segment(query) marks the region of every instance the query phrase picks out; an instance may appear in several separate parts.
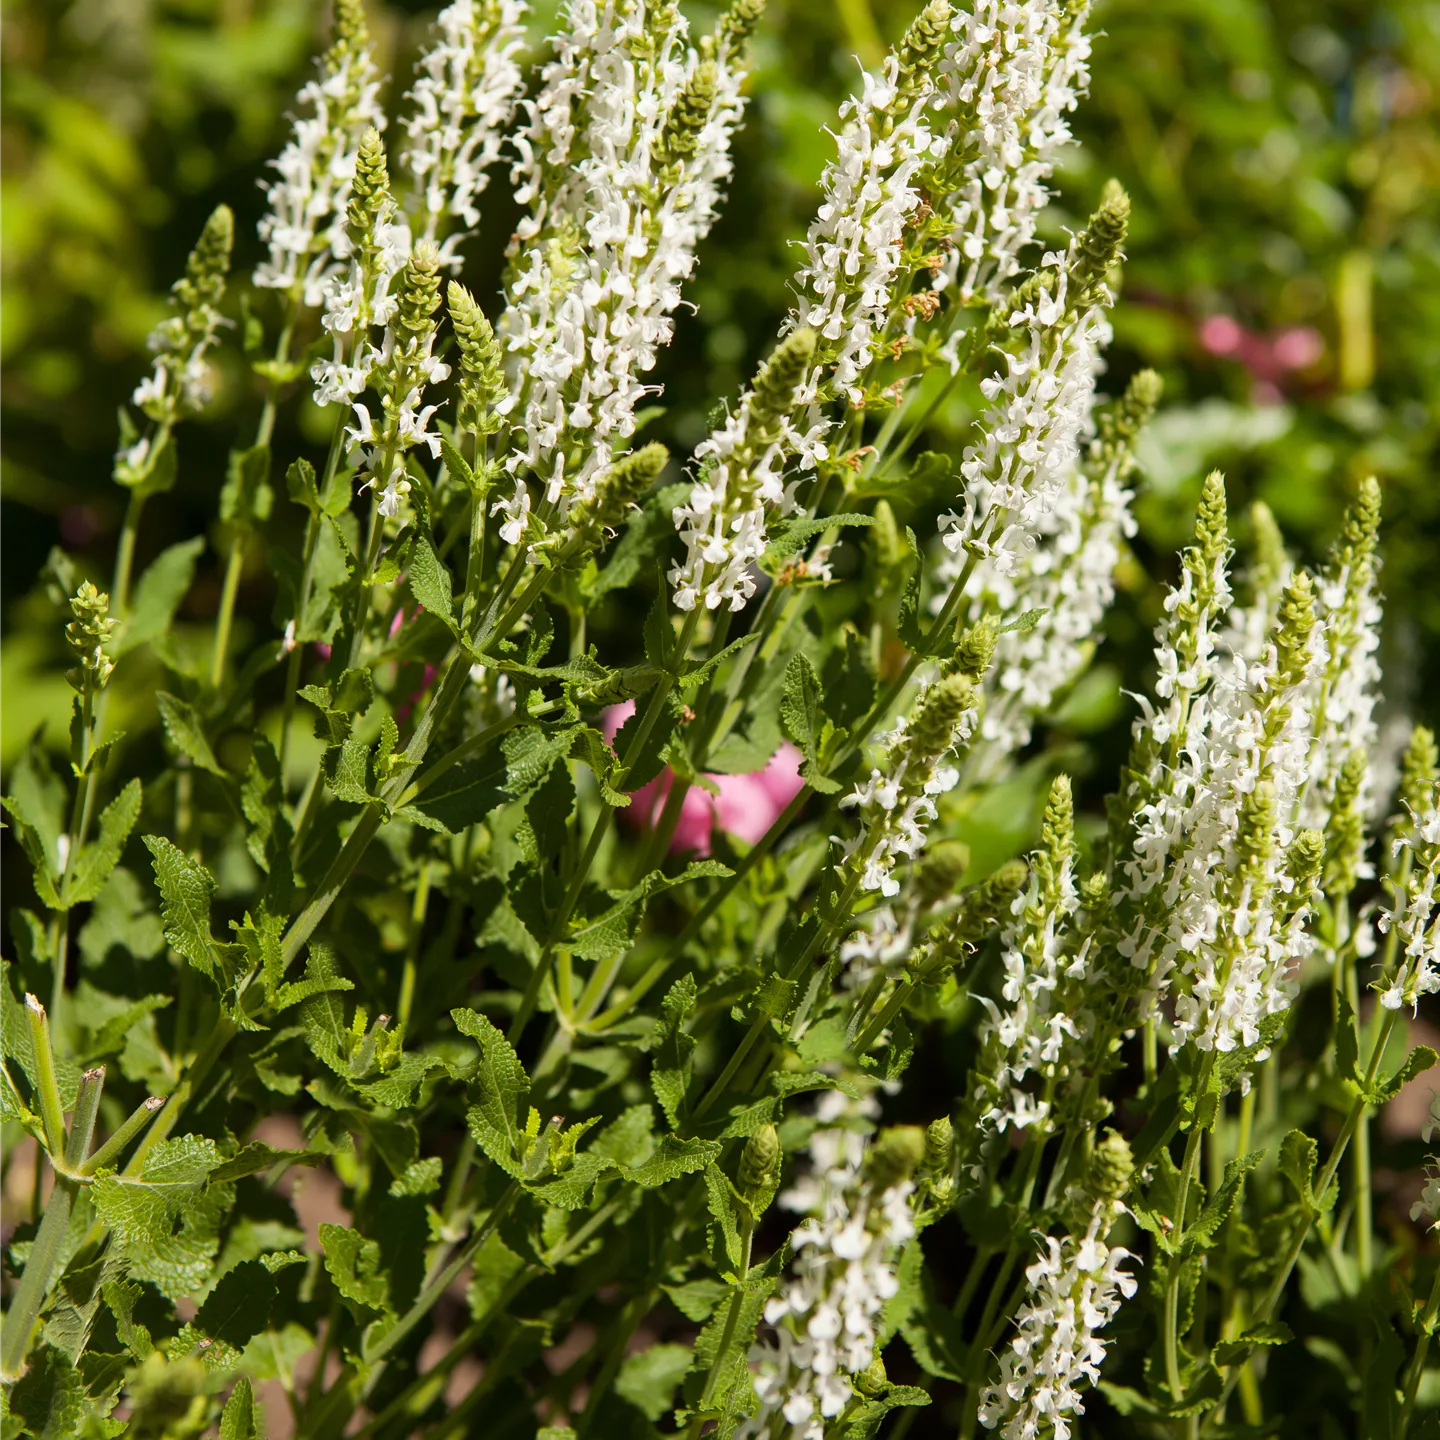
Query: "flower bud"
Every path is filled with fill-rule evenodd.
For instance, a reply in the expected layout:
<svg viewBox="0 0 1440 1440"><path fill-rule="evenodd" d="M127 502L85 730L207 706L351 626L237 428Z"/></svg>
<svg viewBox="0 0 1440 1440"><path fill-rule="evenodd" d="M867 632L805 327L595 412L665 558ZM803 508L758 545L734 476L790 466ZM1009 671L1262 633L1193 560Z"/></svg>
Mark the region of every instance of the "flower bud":
<svg viewBox="0 0 1440 1440"><path fill-rule="evenodd" d="M70 603L75 619L66 626L66 638L81 667L79 673L72 676L71 682L78 691L92 685L97 689L105 685L114 666L105 649L113 637L118 622L109 617L109 596L97 590L90 581L81 583Z"/></svg>
<svg viewBox="0 0 1440 1440"><path fill-rule="evenodd" d="M997 620L992 616L987 616L975 625L964 629L959 637L953 663L959 673L976 682L980 681L989 669L999 636Z"/></svg>
<svg viewBox="0 0 1440 1440"><path fill-rule="evenodd" d="M1108 1130L1091 1155L1087 1177L1087 1188L1096 1199L1114 1201L1121 1199L1128 1190L1135 1167L1130 1145L1122 1134Z"/></svg>
<svg viewBox="0 0 1440 1440"><path fill-rule="evenodd" d="M915 880L917 892L923 904L934 905L954 897L958 889L960 881L970 864L970 848L964 842L953 839L942 839L928 846L916 869Z"/></svg>
<svg viewBox="0 0 1440 1440"><path fill-rule="evenodd" d="M1118 181L1112 179L1106 182L1100 203L1078 240L1077 250L1070 274L1071 291L1068 298L1073 309L1093 303L1109 271L1122 257L1121 251L1128 227L1131 206L1128 195Z"/></svg>
<svg viewBox="0 0 1440 1440"><path fill-rule="evenodd" d="M1308 572L1300 570L1295 572L1287 583L1280 604L1275 635L1277 654L1278 682L1287 688L1298 685L1304 678L1310 657L1309 647L1316 620L1315 611L1314 584Z"/></svg>
<svg viewBox="0 0 1440 1440"><path fill-rule="evenodd" d="M875 1398L884 1392L890 1385L882 1356L878 1352L864 1371L855 1374L854 1381L855 1389L864 1397Z"/></svg>
<svg viewBox="0 0 1440 1440"><path fill-rule="evenodd" d="M866 1159L867 1174L875 1190L881 1193L909 1180L924 1160L926 1152L926 1134L919 1126L901 1125L883 1129L872 1145Z"/></svg>
<svg viewBox="0 0 1440 1440"><path fill-rule="evenodd" d="M767 1124L748 1138L741 1154L737 1173L736 1188L741 1197L756 1215L769 1206L779 1182L781 1166L781 1149L777 1128L772 1124Z"/></svg>
<svg viewBox="0 0 1440 1440"><path fill-rule="evenodd" d="M910 727L912 754L932 760L948 750L955 740L955 732L965 712L973 704L974 686L964 674L945 675L921 694L917 702Z"/></svg>
<svg viewBox="0 0 1440 1440"><path fill-rule="evenodd" d="M457 420L461 428L471 429L480 434L492 434L501 424L494 410L506 394L501 349L488 319L469 291L457 282L451 281L447 291L447 303L459 355Z"/></svg>
<svg viewBox="0 0 1440 1440"><path fill-rule="evenodd" d="M765 427L778 424L793 408L795 392L806 376L814 357L817 336L810 328L801 328L793 331L778 343L757 374L748 403L754 421Z"/></svg>

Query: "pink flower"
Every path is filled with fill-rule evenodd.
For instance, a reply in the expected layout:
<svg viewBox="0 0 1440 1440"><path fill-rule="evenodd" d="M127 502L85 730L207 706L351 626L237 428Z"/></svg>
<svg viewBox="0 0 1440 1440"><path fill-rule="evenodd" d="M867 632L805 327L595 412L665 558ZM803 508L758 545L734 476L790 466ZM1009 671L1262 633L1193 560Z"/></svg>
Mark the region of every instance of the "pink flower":
<svg viewBox="0 0 1440 1440"><path fill-rule="evenodd" d="M804 785L799 773L801 753L786 741L762 769L743 775L706 774L705 778L716 786L718 795L696 784L685 792L669 848L672 853L692 852L702 857L710 855L715 826L751 845L758 841ZM670 793L674 777L669 769L633 793L632 804L624 813L633 824L649 827L656 822ZM634 701L609 708L602 718L602 730L611 744L623 723L636 711Z"/></svg>
<svg viewBox="0 0 1440 1440"><path fill-rule="evenodd" d="M1281 381L1288 373L1307 369L1315 365L1324 354L1324 340L1317 330L1308 326L1290 326L1275 332L1263 333L1248 330L1231 317L1217 314L1206 318L1197 326L1196 336L1200 346L1211 354L1235 360L1249 371L1254 381L1252 397L1257 403L1278 403L1282 398Z"/></svg>
<svg viewBox="0 0 1440 1440"><path fill-rule="evenodd" d="M1202 322L1198 330L1198 339L1203 348L1215 355L1233 355L1239 350L1246 333L1239 323L1229 316L1211 315Z"/></svg>

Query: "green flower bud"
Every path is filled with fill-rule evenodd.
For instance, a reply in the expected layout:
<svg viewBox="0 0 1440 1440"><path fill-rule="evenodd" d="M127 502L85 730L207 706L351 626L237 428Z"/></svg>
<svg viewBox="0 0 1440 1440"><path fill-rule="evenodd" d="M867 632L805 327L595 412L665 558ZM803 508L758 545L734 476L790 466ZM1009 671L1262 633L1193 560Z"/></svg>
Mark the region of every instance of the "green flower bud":
<svg viewBox="0 0 1440 1440"><path fill-rule="evenodd" d="M713 59L704 58L677 97L656 145L654 163L657 174L663 178L669 172L671 184L681 163L695 152L702 131L713 107L717 88L717 69Z"/></svg>
<svg viewBox="0 0 1440 1440"><path fill-rule="evenodd" d="M1058 775L1052 783L1042 821L1040 849L1032 860L1040 881L1042 896L1047 908L1053 908L1059 900L1063 876L1073 855L1074 847L1074 823L1072 787L1068 776Z"/></svg>
<svg viewBox="0 0 1440 1440"><path fill-rule="evenodd" d="M1336 897L1348 895L1355 885L1365 850L1365 817L1362 806L1362 794L1368 766L1368 757L1363 747L1355 747L1348 756L1336 781L1325 830L1324 882L1326 891Z"/></svg>
<svg viewBox="0 0 1440 1440"><path fill-rule="evenodd" d="M875 1398L882 1394L889 1386L888 1376L882 1357L877 1353L865 1370L854 1376L854 1385L859 1394L867 1398Z"/></svg>
<svg viewBox="0 0 1440 1440"><path fill-rule="evenodd" d="M469 291L457 282L450 281L447 292L447 305L456 338L459 362L457 419L460 427L484 435L493 434L502 422L494 412L506 391L501 348L483 311Z"/></svg>
<svg viewBox="0 0 1440 1440"><path fill-rule="evenodd" d="M955 1137L953 1125L948 1115L931 1122L925 1131L925 1151L921 1172L936 1198L942 1200L948 1199L954 1188L953 1175L955 1160Z"/></svg>
<svg viewBox="0 0 1440 1440"><path fill-rule="evenodd" d="M180 308L186 313L188 326L195 330L205 330L210 322L208 313L218 307L224 298L225 284L230 265L234 231L234 216L230 208L222 203L210 216L198 241L188 257L185 276L175 284L172 291Z"/></svg>
<svg viewBox="0 0 1440 1440"><path fill-rule="evenodd" d="M375 222L389 200L390 186L386 153L382 137L373 126L365 131L358 148L354 177L346 214L347 226L357 238L364 236L373 237Z"/></svg>
<svg viewBox="0 0 1440 1440"><path fill-rule="evenodd" d="M439 306L440 294L437 250L432 241L420 240L401 273L394 327L398 334L409 339L420 339L435 329L434 315Z"/></svg>
<svg viewBox="0 0 1440 1440"><path fill-rule="evenodd" d="M593 546L600 545L607 533L618 529L628 511L650 487L668 463L670 453L664 445L652 442L612 463L600 476L591 497L578 500L572 505L569 518L572 532Z"/></svg>
<svg viewBox="0 0 1440 1440"><path fill-rule="evenodd" d="M1126 473L1133 465L1130 452L1140 432L1151 419L1163 392L1163 381L1154 369L1144 369L1133 376L1123 396L1100 411L1097 420L1097 437L1090 447L1088 455L1089 464L1103 467L1121 459L1121 472Z"/></svg>
<svg viewBox="0 0 1440 1440"><path fill-rule="evenodd" d="M1240 872L1259 870L1274 851L1277 814L1277 802L1274 784L1268 781L1260 781L1250 794L1244 797L1240 808L1236 844Z"/></svg>
<svg viewBox="0 0 1440 1440"><path fill-rule="evenodd" d="M1128 1191L1135 1167L1131 1148L1124 1136L1114 1131L1107 1131L1091 1155L1087 1177L1087 1188L1096 1199L1118 1201Z"/></svg>
<svg viewBox="0 0 1440 1440"><path fill-rule="evenodd" d="M965 713L973 703L974 693L973 683L961 673L944 676L922 693L916 705L909 728L911 754L918 759L932 762L954 743L956 729Z"/></svg>
<svg viewBox="0 0 1440 1440"><path fill-rule="evenodd" d="M916 890L923 904L928 905L938 904L955 896L961 879L970 865L971 850L964 842L953 839L943 839L928 845L915 871Z"/></svg>
<svg viewBox="0 0 1440 1440"><path fill-rule="evenodd" d="M1285 864L1286 872L1295 885L1290 899L1291 908L1297 908L1307 904L1325 858L1326 851L1325 838L1317 829L1303 829L1296 834L1286 852Z"/></svg>
<svg viewBox="0 0 1440 1440"><path fill-rule="evenodd" d="M1434 732L1426 726L1415 725L1402 761L1399 797L1408 811L1419 813L1426 803L1440 768L1440 758Z"/></svg>
<svg viewBox="0 0 1440 1440"><path fill-rule="evenodd" d="M882 499L875 505L874 524L870 530L868 539L878 570L877 580L883 585L893 584L898 590L900 581L892 577L903 576L903 569L909 557L909 548L890 504Z"/></svg>
<svg viewBox="0 0 1440 1440"><path fill-rule="evenodd" d="M930 0L907 30L897 50L898 70L898 94L894 109L897 114L903 113L926 86L930 84L934 68L950 35L954 10L947 0Z"/></svg>
<svg viewBox="0 0 1440 1440"><path fill-rule="evenodd" d="M80 670L69 677L74 688L80 691L103 688L114 666L105 648L113 638L118 622L109 617L109 596L86 581L81 583L70 603L74 619L66 627L66 638L80 665Z"/></svg>
<svg viewBox="0 0 1440 1440"><path fill-rule="evenodd" d="M967 893L953 927L956 944L974 944L980 942L997 927L1003 915L1009 914L1016 898L1024 888L1029 878L1029 867L1023 859L1015 858L1006 862Z"/></svg>
<svg viewBox="0 0 1440 1440"><path fill-rule="evenodd" d="M982 680L991 664L999 633L998 622L994 616L987 616L978 623L963 630L959 637L955 654L952 662L959 673L976 682Z"/></svg>
<svg viewBox="0 0 1440 1440"><path fill-rule="evenodd" d="M808 328L800 328L790 333L778 343L756 376L752 393L747 402L754 421L766 429L779 423L793 409L795 392L804 379L813 361L817 340L815 332Z"/></svg>
<svg viewBox="0 0 1440 1440"><path fill-rule="evenodd" d="M1211 471L1205 479L1197 512L1194 545L1207 574L1213 570L1214 565L1228 557L1229 545L1224 477L1220 471Z"/></svg>
<svg viewBox="0 0 1440 1440"><path fill-rule="evenodd" d="M732 50L744 43L754 31L764 11L766 0L736 0L721 19L717 31L717 42L721 49Z"/></svg>
<svg viewBox="0 0 1440 1440"><path fill-rule="evenodd" d="M1316 620L1313 582L1308 572L1301 570L1294 573L1286 585L1280 604L1275 634L1279 683L1287 688L1297 685L1303 680L1310 659L1309 646Z"/></svg>
<svg viewBox="0 0 1440 1440"><path fill-rule="evenodd" d="M901 1125L883 1129L871 1146L865 1162L868 1178L876 1191L883 1192L910 1179L924 1160L926 1152L926 1134L919 1126Z"/></svg>
<svg viewBox="0 0 1440 1440"><path fill-rule="evenodd" d="M736 1189L756 1216L769 1206L779 1182L781 1167L781 1150L778 1131L773 1124L767 1124L747 1139L741 1154L737 1172Z"/></svg>
<svg viewBox="0 0 1440 1440"><path fill-rule="evenodd" d="M1099 205L1078 239L1075 257L1070 272L1070 290L1066 296L1071 309L1080 309L1095 301L1109 271L1122 257L1121 251L1127 232L1130 213L1130 199L1118 181L1112 179L1106 182Z"/></svg>

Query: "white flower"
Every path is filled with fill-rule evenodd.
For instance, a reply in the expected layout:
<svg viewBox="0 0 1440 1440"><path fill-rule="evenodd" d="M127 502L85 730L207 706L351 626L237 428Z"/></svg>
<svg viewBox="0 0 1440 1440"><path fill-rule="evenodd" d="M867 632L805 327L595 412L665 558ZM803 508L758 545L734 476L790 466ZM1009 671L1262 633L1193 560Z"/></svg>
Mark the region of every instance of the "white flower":
<svg viewBox="0 0 1440 1440"><path fill-rule="evenodd" d="M1050 198L1046 186L1057 156L1071 138L1066 117L1088 85L1089 38L1085 33L1089 3L1067 6L1055 0L977 0L972 6L957 7L944 82L948 106L955 115L946 164L938 168L935 208L951 220L955 244L939 284L955 284L963 304L977 297L998 304L1006 284L1020 267L1020 253L1033 239L1038 215Z"/></svg>
<svg viewBox="0 0 1440 1440"><path fill-rule="evenodd" d="M1408 832L1397 844L1410 850L1410 862L1403 887L1378 921L1383 932L1396 934L1400 958L1394 974L1380 996L1382 1004L1390 1010L1416 1006L1420 996L1440 991L1440 915L1435 907L1440 886L1440 787L1431 786L1422 808L1412 815Z"/></svg>
<svg viewBox="0 0 1440 1440"><path fill-rule="evenodd" d="M408 96L412 112L405 122L406 144L400 159L413 185L412 220L426 239L439 240L442 227L456 222L468 232L479 223L478 198L488 185L488 171L497 159L524 80L518 57L524 46L524 20L529 8L520 0L454 0L437 16L433 42L417 64L417 79ZM462 232L449 235L440 251L441 263L455 270L461 262L455 248Z"/></svg>
<svg viewBox="0 0 1440 1440"><path fill-rule="evenodd" d="M803 1193L789 1192L781 1202L804 1208L810 1215L792 1234L792 1278L765 1304L764 1319L774 1330L774 1344L757 1344L750 1354L759 1409L736 1430L737 1440L771 1434L771 1418L781 1415L795 1438L823 1440L826 1422L841 1413L853 1394L852 1376L868 1367L874 1357L882 1308L898 1289L895 1268L900 1248L916 1233L908 1201L914 1186L907 1180L879 1189L864 1172L864 1140L850 1128L817 1129L810 1145L815 1168ZM846 1116L854 1107L841 1101L821 1110L821 1118Z"/></svg>
<svg viewBox="0 0 1440 1440"><path fill-rule="evenodd" d="M338 6L336 39L321 61L320 74L301 89L291 137L274 164L278 179L262 184L270 205L257 230L269 252L252 277L257 286L285 290L312 307L325 300L324 283L335 259L345 254L345 213L361 137L368 128L383 129L387 121L380 100L380 79L372 58L361 7L352 0Z"/></svg>
<svg viewBox="0 0 1440 1440"><path fill-rule="evenodd" d="M1075 241L1066 256L1046 255L1043 285L1009 319L1021 337L1015 350L1001 351L1003 370L981 382L982 393L990 403L979 423L979 440L965 449L961 469L965 484L964 509L940 516L941 541L954 554L987 558L998 576L1015 576L1026 552L1033 548L1035 533L1053 508L1078 459L1080 438L1088 419L1098 365L1098 351L1110 338L1102 307L1110 300L1102 286L1098 303L1070 304L1069 291L1078 250Z"/></svg>
<svg viewBox="0 0 1440 1440"><path fill-rule="evenodd" d="M1083 1414L1083 1389L1098 1381L1107 1346L1098 1334L1115 1316L1122 1301L1135 1295L1138 1282L1121 1267L1132 1254L1122 1248L1109 1246L1105 1241L1120 1206L1102 1200L1095 1208L1084 1236L1044 1237L1042 1253L1026 1271L1027 1297L1016 1317L1016 1334L1001 1357L999 1383L984 1390L978 1416L986 1429L999 1429L1003 1440L1033 1440L1042 1435L1058 1440L1068 1440L1072 1433L1069 1416Z"/></svg>
<svg viewBox="0 0 1440 1440"><path fill-rule="evenodd" d="M616 446L634 433L636 407L653 388L642 381L671 337L682 286L694 269L696 247L712 226L731 167L730 142L743 108L741 39L724 24L704 55L686 47L687 23L677 10L640 0L571 0L535 97L522 105L526 118L515 141L521 156L512 173L518 202L529 207L511 247L507 307L497 328L513 358L517 424L526 446L513 460L547 482L546 503L588 496ZM579 460L560 470L557 463L580 440Z"/></svg>

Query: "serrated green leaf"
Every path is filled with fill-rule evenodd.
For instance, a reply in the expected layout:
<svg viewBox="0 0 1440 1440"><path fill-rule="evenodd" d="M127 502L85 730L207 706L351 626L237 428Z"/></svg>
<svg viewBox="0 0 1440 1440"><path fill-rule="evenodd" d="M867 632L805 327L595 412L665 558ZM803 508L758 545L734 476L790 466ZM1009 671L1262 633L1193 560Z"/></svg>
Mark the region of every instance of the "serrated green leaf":
<svg viewBox="0 0 1440 1440"><path fill-rule="evenodd" d="M1436 1052L1428 1046L1420 1045L1412 1050L1401 1067L1389 1079L1378 1084L1368 1098L1368 1103L1375 1107L1385 1105L1395 1098L1403 1087L1418 1075L1428 1070L1436 1064L1437 1058Z"/></svg>
<svg viewBox="0 0 1440 1440"><path fill-rule="evenodd" d="M324 1255L324 1264L337 1292L361 1321L371 1318L366 1312L388 1313L390 1307L389 1278L384 1268L379 1244L362 1236L352 1228L328 1222L319 1225L319 1237Z"/></svg>
<svg viewBox="0 0 1440 1440"><path fill-rule="evenodd" d="M619 1167L626 1179L645 1188L655 1188L683 1175L693 1173L709 1165L718 1155L722 1147L718 1142L699 1139L682 1139L670 1134L660 1138L652 1155L637 1167Z"/></svg>
<svg viewBox="0 0 1440 1440"><path fill-rule="evenodd" d="M514 1050L498 1029L483 1016L469 1009L457 1009L450 1012L459 1031L477 1041L482 1054L474 1078L475 1104L466 1112L470 1130L488 1157L513 1177L522 1178L521 1117L528 1104L530 1081Z"/></svg>
<svg viewBox="0 0 1440 1440"><path fill-rule="evenodd" d="M222 1277L196 1313L194 1323L204 1334L241 1351L252 1337L267 1327L277 1291L270 1271L257 1260L247 1260Z"/></svg>
<svg viewBox="0 0 1440 1440"><path fill-rule="evenodd" d="M661 1006L661 1013L651 1037L653 1058L650 1079L651 1087L672 1129L679 1129L680 1111L689 1084L696 1039L683 1031L684 1022L694 1008L697 991L694 975L687 973L670 988Z"/></svg>
<svg viewBox="0 0 1440 1440"><path fill-rule="evenodd" d="M315 1166L325 1159L323 1152L312 1150L277 1150L257 1140L244 1145L235 1155L224 1161L212 1172L211 1178L217 1182L229 1181L265 1172L278 1165L290 1166L294 1165Z"/></svg>
<svg viewBox="0 0 1440 1440"><path fill-rule="evenodd" d="M850 527L869 527L875 524L875 518L869 514L846 512L832 515L802 518L782 522L772 529L765 559L772 562L785 559L797 553L807 541L831 528Z"/></svg>
<svg viewBox="0 0 1440 1440"><path fill-rule="evenodd" d="M164 690L156 693L156 700L167 735L178 751L195 766L223 777L226 773L220 765L204 733L194 707Z"/></svg>
<svg viewBox="0 0 1440 1440"><path fill-rule="evenodd" d="M237 1380L223 1411L220 1427L220 1440L264 1440L259 1427L250 1380L242 1376Z"/></svg>
<svg viewBox="0 0 1440 1440"><path fill-rule="evenodd" d="M414 598L425 610L443 623L452 633L458 635L459 629L454 612L453 583L448 567L439 560L427 538L421 536L416 539L408 569L409 587Z"/></svg>
<svg viewBox="0 0 1440 1440"><path fill-rule="evenodd" d="M323 758L325 776L328 787L338 800L346 803L366 805L375 798L370 765L370 747L352 735L342 743L327 749Z"/></svg>
<svg viewBox="0 0 1440 1440"><path fill-rule="evenodd" d="M136 585L129 612L118 634L114 652L117 657L166 634L172 626L174 615L192 584L197 559L206 543L198 537L169 547L154 560Z"/></svg>
<svg viewBox="0 0 1440 1440"><path fill-rule="evenodd" d="M802 652L791 657L786 669L779 715L785 731L803 753L805 760L801 773L812 788L821 793L834 793L840 789L840 783L823 774L819 757L828 735L818 678L810 661Z"/></svg>
<svg viewBox="0 0 1440 1440"><path fill-rule="evenodd" d="M712 1161L705 1166L705 1175L708 1209L721 1235L724 1252L730 1264L737 1272L742 1262L741 1228L748 1221L748 1210L732 1183L716 1163Z"/></svg>
<svg viewBox="0 0 1440 1440"><path fill-rule="evenodd" d="M147 836L143 839L151 852L156 883L161 895L161 912L166 942L179 954L223 991L234 977L234 947L216 942L211 934L210 907L216 881L205 867L193 860L165 837Z"/></svg>
<svg viewBox="0 0 1440 1440"><path fill-rule="evenodd" d="M84 847L74 865L64 897L68 906L93 901L100 893L117 863L140 812L142 801L141 782L133 778L101 814L98 837Z"/></svg>

